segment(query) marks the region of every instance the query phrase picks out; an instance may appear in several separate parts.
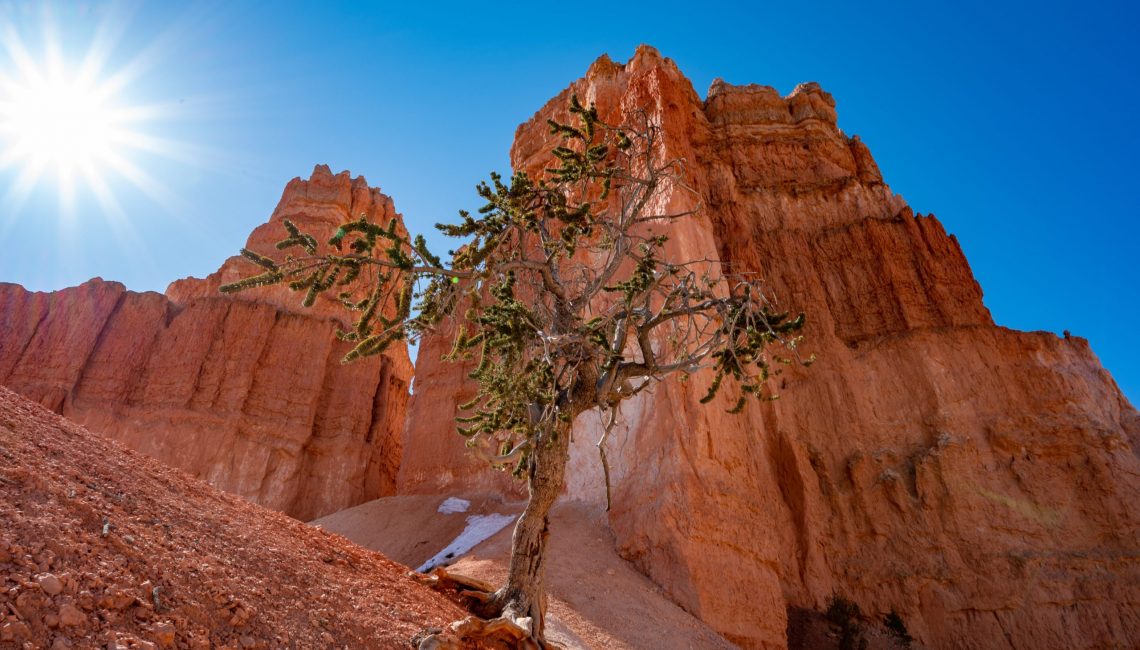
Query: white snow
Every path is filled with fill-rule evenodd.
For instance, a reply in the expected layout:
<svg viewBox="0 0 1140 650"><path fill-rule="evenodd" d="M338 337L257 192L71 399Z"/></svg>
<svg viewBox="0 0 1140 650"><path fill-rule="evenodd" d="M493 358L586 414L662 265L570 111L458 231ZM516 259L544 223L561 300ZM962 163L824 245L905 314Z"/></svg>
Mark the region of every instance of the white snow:
<svg viewBox="0 0 1140 650"><path fill-rule="evenodd" d="M491 514L487 515L472 515L467 517L467 523L465 529L447 546L415 570L424 574L437 566L446 565L451 563L483 541L497 533L517 518L513 515L503 514ZM463 502L466 510L467 502Z"/></svg>
<svg viewBox="0 0 1140 650"><path fill-rule="evenodd" d="M466 512L470 505L470 501L455 497L450 497L441 503L436 512L447 514Z"/></svg>

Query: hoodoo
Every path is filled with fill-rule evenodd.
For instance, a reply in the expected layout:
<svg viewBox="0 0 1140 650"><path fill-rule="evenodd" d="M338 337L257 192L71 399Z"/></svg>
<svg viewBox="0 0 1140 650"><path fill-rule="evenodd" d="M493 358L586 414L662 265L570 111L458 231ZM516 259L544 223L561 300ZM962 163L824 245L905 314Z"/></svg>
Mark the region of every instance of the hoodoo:
<svg viewBox="0 0 1140 650"><path fill-rule="evenodd" d="M727 270L759 273L783 307L808 313L807 344L819 359L810 370L791 368L776 383L779 400L736 416L724 413L731 403L697 404L708 384L667 381L626 406L623 429L608 444L615 505L608 516L621 552L682 606L743 647L783 648L787 643L788 610L823 609L833 593L844 596L878 619L895 610L918 639L934 647L989 648L999 639L1016 648L1132 647L1140 642L1140 419L1082 338L1012 331L994 324L958 243L933 216L916 215L885 183L866 144L837 128L835 99L816 84L806 82L784 97L771 87L714 82L703 102L672 61L643 46L624 66L604 57L518 129L511 156L514 168L536 171L551 143L546 118L562 118L571 92L597 105L604 120L620 124L642 112L661 129L666 156L685 159L689 186L662 198L664 212L699 208L697 216L673 225L670 244L691 259L719 259ZM414 394L397 489L414 493L483 490L509 482L464 453L463 441L452 433L453 408L474 393L462 368L440 360L448 339L440 336L421 347ZM605 497L595 448L600 424L587 413L576 424L568 498L600 504Z"/></svg>
<svg viewBox="0 0 1140 650"><path fill-rule="evenodd" d="M339 364L347 346L335 340L336 314L329 304L302 311L299 298L283 288L269 287L231 297L218 293L217 286L242 272L235 257L209 278L174 281L165 294L128 292L121 284L99 280L48 294L27 292L20 286L0 283L0 383L99 433L211 482L215 486L306 521L393 492L412 370L405 345L354 365ZM398 217L391 200L361 178L333 174L322 164L309 179L290 182L269 222L254 230L245 247L265 253L272 251L285 219L324 231L362 213L382 222Z"/></svg>

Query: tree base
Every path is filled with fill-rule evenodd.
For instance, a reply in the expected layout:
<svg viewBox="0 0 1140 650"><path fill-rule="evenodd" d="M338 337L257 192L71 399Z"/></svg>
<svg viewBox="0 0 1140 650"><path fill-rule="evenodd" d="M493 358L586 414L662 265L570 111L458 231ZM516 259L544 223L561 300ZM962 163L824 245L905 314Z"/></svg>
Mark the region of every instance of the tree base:
<svg viewBox="0 0 1140 650"><path fill-rule="evenodd" d="M433 570L431 574L411 574L418 582L457 598L473 615L452 623L442 630L432 630L425 636L412 639L418 650L557 650L561 647L544 639L541 634L535 634L533 621L530 617L514 616L510 609L496 602L496 591L489 583L465 576L450 573L441 567Z"/></svg>
<svg viewBox="0 0 1140 650"><path fill-rule="evenodd" d="M503 617L487 620L472 615L466 618L452 623L445 629L431 634L420 640L417 646L418 650L544 650L556 647L551 644L531 638L529 631L515 622Z"/></svg>

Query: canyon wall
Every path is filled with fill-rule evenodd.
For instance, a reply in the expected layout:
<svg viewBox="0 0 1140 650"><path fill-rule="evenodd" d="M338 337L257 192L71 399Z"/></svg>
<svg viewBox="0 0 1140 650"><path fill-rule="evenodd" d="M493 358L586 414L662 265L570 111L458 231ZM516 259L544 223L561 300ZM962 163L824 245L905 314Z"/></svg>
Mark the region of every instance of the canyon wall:
<svg viewBox="0 0 1140 650"><path fill-rule="evenodd" d="M697 215L667 227L669 257L719 259L723 272L759 273L782 308L807 312L806 348L819 358L810 369L792 367L771 383L780 400L727 415L731 391L701 406L710 376L662 383L627 403L608 447L615 505L608 515L620 551L682 606L742 647L785 648L789 608L823 609L832 593L852 599L873 617L897 611L920 641L939 648L1079 648L1140 646L1140 419L1082 338L1010 331L994 324L958 243L933 216L916 215L885 183L866 145L837 128L834 99L816 84L804 84L785 97L768 87L714 83L703 101L672 62L644 47L625 65L604 58L517 130L512 166L537 172L551 147L546 118L565 119L570 93L597 104L605 120L619 124L644 111L661 130L664 156L685 159L688 186L659 196L659 208L674 212L699 208ZM519 483L470 457L454 427L455 407L474 394L467 366L440 361L450 344L445 332L422 342L412 402L406 403L411 367L405 347L345 367L338 362L348 347L333 338L340 307L325 298L306 311L285 287L268 287L223 297L217 287L256 271L236 256L207 278L175 281L164 294L131 292L100 279L47 295L0 283L0 382L88 427L254 501L307 520L389 493L521 492ZM292 180L269 222L252 232L246 247L270 255L287 217L319 238L363 212L381 224L398 217L390 199L363 181L318 166L309 180ZM601 508L604 498L596 417L587 413L576 424L566 496Z"/></svg>
<svg viewBox="0 0 1140 650"><path fill-rule="evenodd" d="M94 279L80 286L49 293L31 293L16 285L0 283L0 383L96 431L206 480L220 488L305 520L394 492L412 368L405 346L395 346L386 354L344 366L338 362L350 347L334 338L336 309L328 300L307 310L300 307L300 297L281 286L259 288L228 297L217 292L218 285L255 273L257 268L234 257L208 278L174 282L165 294L128 292L121 284ZM246 247L273 255L275 242L286 236L280 220L287 218L320 237L361 212L382 223L398 217L390 199L365 182L318 166L309 180L290 181L270 221L252 232Z"/></svg>
<svg viewBox="0 0 1140 650"><path fill-rule="evenodd" d="M781 399L731 416L728 390L709 405L699 405L711 377L666 383L626 404L622 423L608 444L615 502L609 518L621 552L680 604L742 647L785 648L789 608L823 609L832 593L852 599L873 617L897 610L918 640L939 648L1083 648L1140 646L1140 419L1082 338L1014 331L994 325L961 249L934 216L918 216L886 185L866 145L837 128L834 99L816 84L803 84L785 98L771 88L714 82L704 102L672 62L644 47L624 66L604 58L518 129L511 159L515 169L540 170L552 143L545 119L565 119L570 93L597 104L604 120L619 124L643 109L661 129L665 157L684 158L692 191L674 190L659 200L670 211L700 207L698 215L668 228L670 256L720 259L725 272L758 272L783 308L807 312L806 348L820 359L809 369L793 367L771 383ZM463 369L439 360L448 343L443 336L422 344L398 484L402 493L518 488L467 455L450 419L473 389ZM595 443L600 430L596 418L586 413L576 424L567 497L601 505L604 495Z"/></svg>

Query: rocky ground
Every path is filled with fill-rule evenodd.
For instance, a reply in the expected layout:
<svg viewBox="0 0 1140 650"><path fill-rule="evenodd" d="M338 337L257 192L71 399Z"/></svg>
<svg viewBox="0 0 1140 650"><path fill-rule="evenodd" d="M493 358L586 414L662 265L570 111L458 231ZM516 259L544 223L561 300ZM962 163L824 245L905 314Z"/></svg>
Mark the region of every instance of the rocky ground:
<svg viewBox="0 0 1140 650"><path fill-rule="evenodd" d="M94 434L0 386L0 648L404 648L417 632L463 617L457 606L407 577L406 568L337 536L242 500Z"/></svg>

